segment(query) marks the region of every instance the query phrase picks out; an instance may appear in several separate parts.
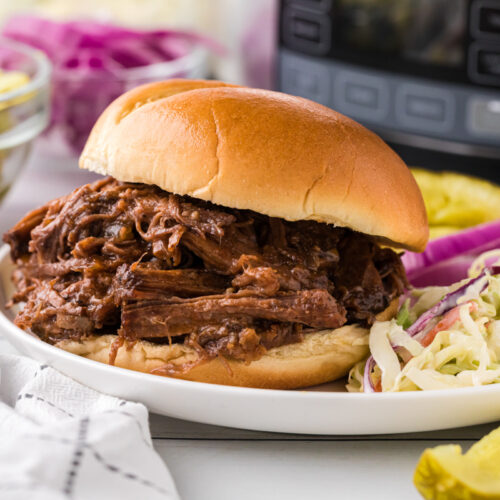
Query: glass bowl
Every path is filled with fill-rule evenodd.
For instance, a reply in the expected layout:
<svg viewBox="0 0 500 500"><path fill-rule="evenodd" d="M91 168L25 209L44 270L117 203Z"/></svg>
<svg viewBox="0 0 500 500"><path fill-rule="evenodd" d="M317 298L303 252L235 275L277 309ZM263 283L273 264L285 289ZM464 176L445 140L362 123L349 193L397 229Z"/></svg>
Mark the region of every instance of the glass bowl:
<svg viewBox="0 0 500 500"><path fill-rule="evenodd" d="M172 60L138 67L114 69L112 74L99 71L80 72L66 68L62 70L55 69L53 81L55 91L52 100L52 117L50 127L44 135L43 144L44 149L52 154L66 156L74 156L80 153L95 122L106 107L115 99L125 92L142 84L174 78L206 78L208 73L208 49L202 44L189 41L189 46L184 55Z"/></svg>
<svg viewBox="0 0 500 500"><path fill-rule="evenodd" d="M21 172L31 148L32 141L45 129L49 122L50 100L50 86L51 65L48 59L42 52L20 43L0 37L0 71L5 72L15 71L25 73L29 78L29 82L17 88L0 93L0 203L8 191L15 179Z"/></svg>

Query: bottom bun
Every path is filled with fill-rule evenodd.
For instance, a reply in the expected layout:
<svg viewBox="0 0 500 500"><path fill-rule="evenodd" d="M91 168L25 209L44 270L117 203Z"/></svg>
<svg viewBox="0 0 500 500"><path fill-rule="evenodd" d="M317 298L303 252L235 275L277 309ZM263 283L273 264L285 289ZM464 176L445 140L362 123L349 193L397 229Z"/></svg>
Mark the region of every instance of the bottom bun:
<svg viewBox="0 0 500 500"><path fill-rule="evenodd" d="M345 375L354 364L368 355L368 330L357 325L348 325L337 329L306 333L302 342L271 348L260 359L248 363L227 358L200 362L186 372L169 376L188 380L216 384L273 389L291 389L312 386L335 380ZM199 356L193 348L180 344L166 345L140 340L129 344L125 341L123 346L118 350L114 365L120 367L148 373L164 367L167 363L175 367L198 362ZM58 342L56 346L66 351L97 361L108 364L111 346L116 339L116 335L90 336L80 341L65 340ZM381 321L393 316L397 308L397 299L388 308L376 317Z"/></svg>

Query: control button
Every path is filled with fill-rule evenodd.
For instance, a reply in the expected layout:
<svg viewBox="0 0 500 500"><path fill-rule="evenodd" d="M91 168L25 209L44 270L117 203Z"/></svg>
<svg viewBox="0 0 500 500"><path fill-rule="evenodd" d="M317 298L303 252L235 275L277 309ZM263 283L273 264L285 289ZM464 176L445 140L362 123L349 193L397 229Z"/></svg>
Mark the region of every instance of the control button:
<svg viewBox="0 0 500 500"><path fill-rule="evenodd" d="M297 18L293 18L293 30L294 36L303 39L311 41L317 43L321 43L321 25L317 22L313 22L308 20Z"/></svg>
<svg viewBox="0 0 500 500"><path fill-rule="evenodd" d="M467 108L467 125L470 132L476 135L487 136L500 138L500 99L476 98L471 98L468 103Z"/></svg>
<svg viewBox="0 0 500 500"><path fill-rule="evenodd" d="M496 0L484 0L476 2L472 5L471 16L471 29L472 35L476 38L500 38L500 3Z"/></svg>
<svg viewBox="0 0 500 500"><path fill-rule="evenodd" d="M500 6L495 7L484 7L480 10L479 23L479 29L481 32L493 34L500 35Z"/></svg>
<svg viewBox="0 0 500 500"><path fill-rule="evenodd" d="M331 7L331 0L287 0L287 3L293 3L297 5L301 6L315 10L319 10L324 12L328 11Z"/></svg>
<svg viewBox="0 0 500 500"><path fill-rule="evenodd" d="M477 66L479 74L490 75L500 77L500 50L488 50L479 50L478 55L478 62Z"/></svg>
<svg viewBox="0 0 500 500"><path fill-rule="evenodd" d="M377 108L379 101L379 89L375 88L357 84L351 84L346 87L346 92L345 96L346 100L350 103L369 107L375 109Z"/></svg>
<svg viewBox="0 0 500 500"><path fill-rule="evenodd" d="M330 73L324 64L311 61L305 61L281 57L280 69L281 90L284 92L313 100L327 106L330 104Z"/></svg>
<svg viewBox="0 0 500 500"><path fill-rule="evenodd" d="M399 122L403 125L416 129L424 131L429 131L442 132L451 130L453 126L453 120L455 112L454 100L453 95L438 88L420 85L408 84L404 84L397 90L396 99L396 115Z"/></svg>
<svg viewBox="0 0 500 500"><path fill-rule="evenodd" d="M331 45L331 39L330 18L320 13L316 13L288 7L285 10L282 21L282 35L286 46L313 55L322 55L329 52Z"/></svg>
<svg viewBox="0 0 500 500"><path fill-rule="evenodd" d="M495 85L500 84L500 48L483 44L474 43L470 48L468 64L468 72L471 80L481 83Z"/></svg>
<svg viewBox="0 0 500 500"><path fill-rule="evenodd" d="M446 103L442 99L430 97L409 95L406 98L406 110L407 114L414 117L443 122L446 118Z"/></svg>
<svg viewBox="0 0 500 500"><path fill-rule="evenodd" d="M335 106L342 112L352 117L370 120L378 120L382 119L387 115L389 108L389 93L386 82L381 78L352 71L345 70L337 72L337 77L334 84L335 100Z"/></svg>

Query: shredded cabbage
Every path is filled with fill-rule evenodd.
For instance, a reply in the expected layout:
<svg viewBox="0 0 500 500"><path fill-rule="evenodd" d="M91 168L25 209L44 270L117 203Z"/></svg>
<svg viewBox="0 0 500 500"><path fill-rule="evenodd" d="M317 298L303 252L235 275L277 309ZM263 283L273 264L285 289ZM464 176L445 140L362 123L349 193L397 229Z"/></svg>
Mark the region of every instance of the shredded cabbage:
<svg viewBox="0 0 500 500"><path fill-rule="evenodd" d="M374 323L370 332L369 343L372 362L369 367L366 360L355 365L350 371L347 388L351 392L390 392L414 390L432 390L484 385L500 382L500 275L497 267L484 268L494 258L500 259L500 250L494 250L485 253L475 260L469 270L470 281L477 279L473 286L465 287L464 294L456 300L456 304L441 315L434 318L420 331L412 336L407 331L417 318L438 303L445 295L460 289L468 280L464 280L449 287L430 287L412 291L411 296L402 305L395 320ZM370 388L362 387L366 366L369 371Z"/></svg>
<svg viewBox="0 0 500 500"><path fill-rule="evenodd" d="M431 285L449 285L460 279L467 277L467 272L476 257L490 250L498 249L500 245L500 219L466 229L461 232L431 240L423 253L405 252L402 258L409 282L414 286L421 287ZM490 187L497 190L500 195L500 189L491 185Z"/></svg>

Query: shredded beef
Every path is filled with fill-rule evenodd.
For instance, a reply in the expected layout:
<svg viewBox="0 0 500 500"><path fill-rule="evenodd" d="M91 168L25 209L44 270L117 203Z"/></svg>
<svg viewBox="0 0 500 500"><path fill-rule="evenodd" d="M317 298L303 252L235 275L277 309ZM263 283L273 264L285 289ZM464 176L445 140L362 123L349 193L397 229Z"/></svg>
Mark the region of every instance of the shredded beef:
<svg viewBox="0 0 500 500"><path fill-rule="evenodd" d="M77 340L89 335L115 333L127 340L147 339L154 342L182 342L195 348L203 360L221 355L249 361L258 358L270 348L299 341L312 329L337 328L347 323L371 324L377 314L402 292L406 284L404 271L398 256L391 249L381 249L371 237L350 230L310 221L290 222L245 210L230 209L187 197L176 196L150 185L123 183L108 178L85 186L30 213L4 236L17 267L13 277L17 290L12 302L24 302L25 306L16 318L16 323L51 343L68 338Z"/></svg>
<svg viewBox="0 0 500 500"><path fill-rule="evenodd" d="M168 299L143 301L125 304L122 311L122 327L125 333L130 331L134 337L164 337L169 334L176 335L190 332L193 328L201 328L207 324L223 324L228 318L263 319L279 322L288 322L304 324L318 329L325 328L338 328L346 322L345 309L325 290L305 290L294 293L283 293L271 298L251 296L244 291L236 293L206 296L193 299L181 299L174 297Z"/></svg>

